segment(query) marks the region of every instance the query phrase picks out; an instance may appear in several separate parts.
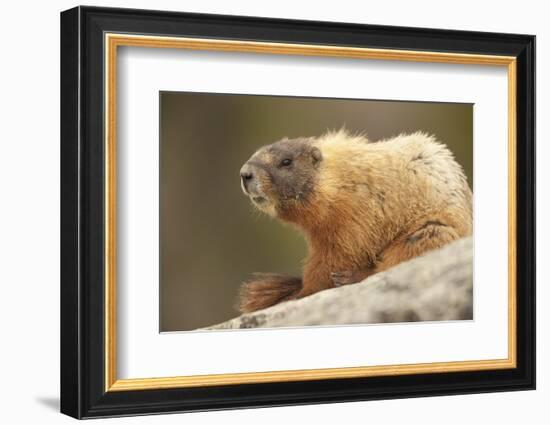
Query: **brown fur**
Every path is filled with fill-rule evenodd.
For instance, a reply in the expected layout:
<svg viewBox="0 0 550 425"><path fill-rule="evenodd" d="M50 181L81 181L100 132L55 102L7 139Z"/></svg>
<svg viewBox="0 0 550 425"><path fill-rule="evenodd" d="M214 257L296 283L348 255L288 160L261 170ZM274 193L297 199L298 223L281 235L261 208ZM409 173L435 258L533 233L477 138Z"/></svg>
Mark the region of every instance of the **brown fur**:
<svg viewBox="0 0 550 425"><path fill-rule="evenodd" d="M266 308L279 303L294 298L301 288L302 284L301 278L268 273L255 273L252 280L243 284L240 290L239 302L238 309L243 312L250 312Z"/></svg>
<svg viewBox="0 0 550 425"><path fill-rule="evenodd" d="M309 248L300 286L300 279L273 275L246 283L241 293L241 311L250 312L290 299L303 297L331 287L360 281L369 276L472 233L472 196L462 169L454 160L449 150L430 136L418 133L372 143L365 137L341 131L328 133L318 138L280 141L257 151L242 169L253 176L243 183L243 189L259 209L284 221L292 223L305 233ZM280 161L287 157L292 158L291 166L283 166Z"/></svg>

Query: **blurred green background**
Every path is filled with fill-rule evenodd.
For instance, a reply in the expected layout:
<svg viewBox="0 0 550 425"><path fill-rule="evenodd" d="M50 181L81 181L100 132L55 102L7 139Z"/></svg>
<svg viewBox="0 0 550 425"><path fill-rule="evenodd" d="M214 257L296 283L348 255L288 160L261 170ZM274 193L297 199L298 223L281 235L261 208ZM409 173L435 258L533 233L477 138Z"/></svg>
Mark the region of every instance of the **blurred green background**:
<svg viewBox="0 0 550 425"><path fill-rule="evenodd" d="M420 130L433 134L451 149L472 183L473 109L471 104L357 100L168 92L160 92L160 159L160 280L161 290L160 315L161 331L189 330L207 326L230 319L238 314L234 307L240 284L254 272L278 272L299 275L306 248L303 238L293 229L255 211L241 191L239 177L240 167L256 149L284 137L318 136L328 129L338 129L344 125L351 131L364 131L372 141Z"/></svg>

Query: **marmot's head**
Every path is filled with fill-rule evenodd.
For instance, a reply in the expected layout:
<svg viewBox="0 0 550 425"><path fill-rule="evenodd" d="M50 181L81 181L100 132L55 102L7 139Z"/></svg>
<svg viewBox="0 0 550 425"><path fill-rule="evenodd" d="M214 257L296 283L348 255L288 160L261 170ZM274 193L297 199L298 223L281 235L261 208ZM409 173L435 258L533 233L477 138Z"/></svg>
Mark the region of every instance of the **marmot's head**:
<svg viewBox="0 0 550 425"><path fill-rule="evenodd" d="M313 143L315 139L309 138L287 139L260 148L243 166L240 171L242 190L257 208L273 216L284 216L290 211L307 201L315 188L319 166L322 161L322 153Z"/></svg>

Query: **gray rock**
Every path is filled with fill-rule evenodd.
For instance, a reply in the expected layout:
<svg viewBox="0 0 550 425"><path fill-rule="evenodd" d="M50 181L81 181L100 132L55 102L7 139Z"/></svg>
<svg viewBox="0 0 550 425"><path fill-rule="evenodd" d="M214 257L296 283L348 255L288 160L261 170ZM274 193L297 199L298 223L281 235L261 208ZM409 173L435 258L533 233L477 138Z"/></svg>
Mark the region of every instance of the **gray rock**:
<svg viewBox="0 0 550 425"><path fill-rule="evenodd" d="M425 321L462 320L473 318L473 267L472 238L464 238L439 249L372 276L359 283L326 290L298 300L288 301L263 310L241 316L208 328L217 330L226 329L285 327L402 322Z"/></svg>

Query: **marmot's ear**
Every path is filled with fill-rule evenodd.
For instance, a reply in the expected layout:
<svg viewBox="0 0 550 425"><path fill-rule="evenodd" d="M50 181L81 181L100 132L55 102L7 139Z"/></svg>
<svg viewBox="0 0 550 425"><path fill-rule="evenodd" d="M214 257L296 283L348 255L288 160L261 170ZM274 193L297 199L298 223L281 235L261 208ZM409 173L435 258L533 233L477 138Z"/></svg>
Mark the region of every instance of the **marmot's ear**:
<svg viewBox="0 0 550 425"><path fill-rule="evenodd" d="M322 160L323 158L322 153L319 148L315 147L312 147L311 156L312 154L313 164L315 165L319 164Z"/></svg>

